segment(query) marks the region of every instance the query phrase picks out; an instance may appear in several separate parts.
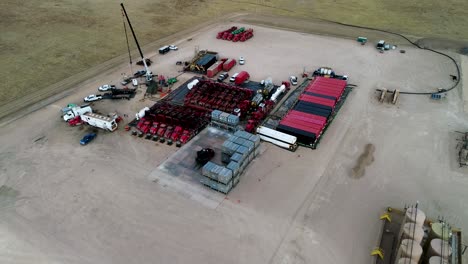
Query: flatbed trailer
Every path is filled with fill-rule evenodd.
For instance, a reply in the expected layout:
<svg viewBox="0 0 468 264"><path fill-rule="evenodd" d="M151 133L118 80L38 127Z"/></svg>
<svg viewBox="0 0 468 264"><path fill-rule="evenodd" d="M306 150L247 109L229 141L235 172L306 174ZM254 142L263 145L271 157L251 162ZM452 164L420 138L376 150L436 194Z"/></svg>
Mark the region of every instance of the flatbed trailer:
<svg viewBox="0 0 468 264"><path fill-rule="evenodd" d="M385 213L381 217L382 221L382 225L380 239L380 244L372 251L372 255L375 255L375 264L393 264L397 263L396 261L400 239L399 235L405 218L405 211L403 210L388 207ZM462 230L455 228L451 228L452 236L449 240L452 247L452 254L450 258L450 264L462 264L462 256L467 247L462 244ZM431 223L435 223L437 222L430 219L426 219L423 225L430 228ZM422 244L426 243L428 238L424 237ZM382 252L382 257L375 253L378 251Z"/></svg>

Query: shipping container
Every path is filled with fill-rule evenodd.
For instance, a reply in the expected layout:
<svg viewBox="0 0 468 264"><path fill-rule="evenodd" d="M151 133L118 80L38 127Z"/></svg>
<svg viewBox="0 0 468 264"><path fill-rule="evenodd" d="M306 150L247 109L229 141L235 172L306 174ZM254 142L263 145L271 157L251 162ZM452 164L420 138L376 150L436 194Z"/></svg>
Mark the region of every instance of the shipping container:
<svg viewBox="0 0 468 264"><path fill-rule="evenodd" d="M231 170L226 168L227 167L222 167L221 171L218 173L217 177L217 181L218 181L224 184L228 184L231 181L232 177L233 174Z"/></svg>
<svg viewBox="0 0 468 264"><path fill-rule="evenodd" d="M224 71L228 71L233 67L236 65L236 60L234 59L228 59L223 65L223 69Z"/></svg>
<svg viewBox="0 0 468 264"><path fill-rule="evenodd" d="M228 164L229 163L231 159L231 155L227 154L228 153L221 152L221 159L222 163Z"/></svg>
<svg viewBox="0 0 468 264"><path fill-rule="evenodd" d="M200 180L201 183L211 188L226 194L232 189L232 182L231 180L228 184L224 184L217 182L205 177L202 177Z"/></svg>
<svg viewBox="0 0 468 264"><path fill-rule="evenodd" d="M288 119L286 120L282 120L279 124L287 126L293 127L309 132L316 134L316 135L321 133L323 129L323 127L325 126L316 124L303 122L299 120Z"/></svg>
<svg viewBox="0 0 468 264"><path fill-rule="evenodd" d="M209 162L206 163L202 168L202 175L204 176L209 177L210 173L211 170L216 166L218 166L214 163L209 161Z"/></svg>
<svg viewBox="0 0 468 264"><path fill-rule="evenodd" d="M253 153L255 149L255 145L254 142L253 142L249 140L245 140L243 144L240 144L243 146L248 148L249 149L249 153Z"/></svg>
<svg viewBox="0 0 468 264"><path fill-rule="evenodd" d="M239 163L238 163L234 161L230 161L228 165L227 164L226 168L231 170L233 174L233 177L235 177L239 175Z"/></svg>
<svg viewBox="0 0 468 264"><path fill-rule="evenodd" d="M330 116L330 113L325 111L324 113L323 109L316 108L312 108L301 106L296 106L294 109L301 112L308 113L321 116L327 118Z"/></svg>
<svg viewBox="0 0 468 264"><path fill-rule="evenodd" d="M338 99L344 93L341 91L337 91L329 89L323 88L315 88L313 89L306 89L305 92L310 92L324 95L333 96L337 98Z"/></svg>
<svg viewBox="0 0 468 264"><path fill-rule="evenodd" d="M277 129L280 131L296 136L298 140L298 142L305 144L312 144L315 142L316 138L316 134L309 132L296 128L283 125L278 125Z"/></svg>
<svg viewBox="0 0 468 264"><path fill-rule="evenodd" d="M281 120L298 120L302 122L312 123L315 124L323 126L326 124L326 121L321 120L313 118L298 114L288 114Z"/></svg>
<svg viewBox="0 0 468 264"><path fill-rule="evenodd" d="M305 91L304 94L309 95L320 97L328 99L333 100L336 102L337 100L337 96L328 95L324 94L318 93L307 91Z"/></svg>
<svg viewBox="0 0 468 264"><path fill-rule="evenodd" d="M238 183L240 178L238 174L237 176L234 176L232 182L234 188Z"/></svg>
<svg viewBox="0 0 468 264"><path fill-rule="evenodd" d="M223 112L218 110L213 110L211 114L211 117L212 121L219 121L220 114Z"/></svg>
<svg viewBox="0 0 468 264"><path fill-rule="evenodd" d="M260 144L260 137L258 135L254 135L252 133L249 139L250 141L254 143L256 149Z"/></svg>
<svg viewBox="0 0 468 264"><path fill-rule="evenodd" d="M236 153L238 153L242 155L242 161L245 161L248 157L249 153L249 149L247 147L243 146L239 146L237 150L236 149Z"/></svg>
<svg viewBox="0 0 468 264"><path fill-rule="evenodd" d="M234 162L238 163L240 167L240 165L244 160L243 161L244 156L243 158L242 154L238 153L234 153L231 157L231 161Z"/></svg>
<svg viewBox="0 0 468 264"><path fill-rule="evenodd" d="M227 118L227 123L231 125L238 125L239 123L239 116L230 114Z"/></svg>
<svg viewBox="0 0 468 264"><path fill-rule="evenodd" d="M227 154L229 155L233 155L237 150L240 146L239 145L229 141L225 141L222 146L222 152Z"/></svg>
<svg viewBox="0 0 468 264"><path fill-rule="evenodd" d="M240 137L234 135L230 135L228 139L227 140L227 141L234 142L236 142L234 141Z"/></svg>
<svg viewBox="0 0 468 264"><path fill-rule="evenodd" d="M244 145L246 140L247 139L242 138L238 138L233 142L239 145Z"/></svg>
<svg viewBox="0 0 468 264"><path fill-rule="evenodd" d="M219 121L225 123L229 122L228 121L228 118L230 114L223 112L222 112L219 117Z"/></svg>
<svg viewBox="0 0 468 264"><path fill-rule="evenodd" d="M304 101L317 104L322 105L330 109L331 110L333 110L336 104L337 103L333 100L315 96L310 95L302 94L299 98L300 101Z"/></svg>
<svg viewBox="0 0 468 264"><path fill-rule="evenodd" d="M297 114L305 116L316 119L321 120L325 122L327 122L327 118L326 118L322 116L312 114L303 112L297 111L293 109L294 110L292 110L287 114Z"/></svg>
<svg viewBox="0 0 468 264"><path fill-rule="evenodd" d="M222 68L223 62L224 61L219 61L215 63L207 69L207 76L208 78L212 78L218 73L219 73Z"/></svg>
<svg viewBox="0 0 468 264"><path fill-rule="evenodd" d="M294 108L294 110L297 110L296 107L303 108L309 108L313 110L318 110L328 113L326 114L331 114L332 112L332 110L328 107L324 105L316 103L314 103L302 100L299 100ZM299 109L298 111L300 111Z"/></svg>
<svg viewBox="0 0 468 264"><path fill-rule="evenodd" d="M217 165L213 167L209 173L209 176L208 177L212 179L217 180L218 176L218 175L221 171L224 168L221 166Z"/></svg>

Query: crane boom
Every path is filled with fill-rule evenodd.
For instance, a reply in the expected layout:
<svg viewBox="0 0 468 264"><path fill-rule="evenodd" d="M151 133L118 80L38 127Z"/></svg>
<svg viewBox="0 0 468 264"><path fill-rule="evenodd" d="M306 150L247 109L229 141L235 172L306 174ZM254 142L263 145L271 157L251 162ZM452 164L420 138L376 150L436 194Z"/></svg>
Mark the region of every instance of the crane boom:
<svg viewBox="0 0 468 264"><path fill-rule="evenodd" d="M122 2L121 4L122 10L126 18L133 36L139 52L143 62L145 68L146 74L146 78L147 82L153 81L152 80L152 73L149 69L147 65L146 60L143 54L140 46L135 33L124 6Z"/></svg>

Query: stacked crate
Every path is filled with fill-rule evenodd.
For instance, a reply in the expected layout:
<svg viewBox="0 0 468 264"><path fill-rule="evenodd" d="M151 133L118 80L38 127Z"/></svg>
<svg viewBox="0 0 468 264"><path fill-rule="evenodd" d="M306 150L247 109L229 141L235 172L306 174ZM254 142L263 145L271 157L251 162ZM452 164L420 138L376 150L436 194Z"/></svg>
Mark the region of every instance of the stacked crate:
<svg viewBox="0 0 468 264"><path fill-rule="evenodd" d="M202 175L204 176L200 181L201 183L210 187L216 190L226 194L232 189L233 185L232 177L233 179L232 171L224 166L218 165L212 162L208 162L203 166L202 171Z"/></svg>
<svg viewBox="0 0 468 264"><path fill-rule="evenodd" d="M214 126L229 130L235 131L236 130L239 123L239 118L237 115L233 115L219 110L213 110L211 114L211 125Z"/></svg>
<svg viewBox="0 0 468 264"><path fill-rule="evenodd" d="M240 176L245 170L248 165L259 153L260 137L244 131L238 131L227 140L223 143L221 157L222 161L226 166L219 165L209 161L202 169L202 173L203 177L200 181L201 183L221 192L227 194L232 188L236 186L239 181Z"/></svg>

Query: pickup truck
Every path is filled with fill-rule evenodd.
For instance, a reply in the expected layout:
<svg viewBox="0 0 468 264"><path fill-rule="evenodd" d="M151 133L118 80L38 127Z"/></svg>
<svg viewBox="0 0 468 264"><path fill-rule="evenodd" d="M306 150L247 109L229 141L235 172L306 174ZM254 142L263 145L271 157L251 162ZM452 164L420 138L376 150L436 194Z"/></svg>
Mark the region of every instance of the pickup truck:
<svg viewBox="0 0 468 264"><path fill-rule="evenodd" d="M112 89L116 89L116 86L114 85L105 84L101 86L97 89L100 91L107 91Z"/></svg>
<svg viewBox="0 0 468 264"><path fill-rule="evenodd" d="M96 95L92 94L84 98L85 103L86 102L90 102L97 101L103 99L102 95L98 94Z"/></svg>

